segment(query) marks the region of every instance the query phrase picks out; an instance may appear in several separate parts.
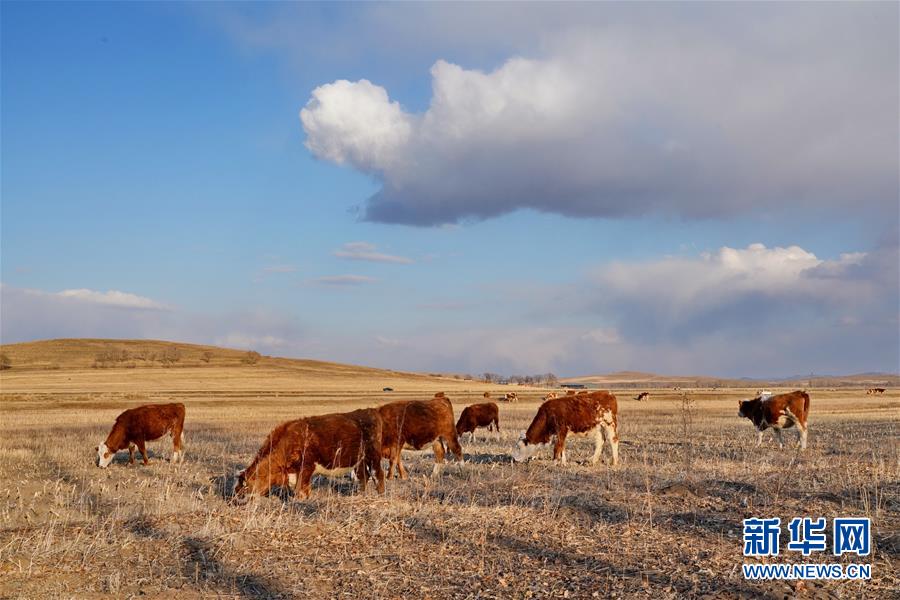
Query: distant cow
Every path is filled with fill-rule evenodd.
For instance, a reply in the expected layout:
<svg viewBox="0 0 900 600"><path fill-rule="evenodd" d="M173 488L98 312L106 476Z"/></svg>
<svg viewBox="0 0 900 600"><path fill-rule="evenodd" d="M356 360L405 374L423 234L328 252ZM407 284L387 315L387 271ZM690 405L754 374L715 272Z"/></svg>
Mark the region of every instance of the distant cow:
<svg viewBox="0 0 900 600"><path fill-rule="evenodd" d="M334 477L355 473L361 491L365 491L370 474L376 481L378 493L384 493L384 475L381 464L382 419L376 409L362 409L346 413L338 413L309 417L285 422L277 426L266 439L251 464L238 476L234 492L236 500L248 495L268 495L272 486L287 487L293 484L297 496L303 498L309 497L312 475L317 474Z"/></svg>
<svg viewBox="0 0 900 600"><path fill-rule="evenodd" d="M435 457L435 464L432 475L438 475L444 462L444 442L460 462L463 458L462 451L454 424L453 408L449 399L442 395L429 400L423 401L400 401L382 405L378 409L383 421L381 456L389 460L388 478L392 477L395 465L401 479L407 479L407 472L401 461L401 450L406 449L420 450L431 443Z"/></svg>
<svg viewBox="0 0 900 600"><path fill-rule="evenodd" d="M882 394L887 390L884 388L869 388L867 391L867 395L877 395Z"/></svg>
<svg viewBox="0 0 900 600"><path fill-rule="evenodd" d="M508 402L518 402L518 397L517 392L509 392L504 395L504 400Z"/></svg>
<svg viewBox="0 0 900 600"><path fill-rule="evenodd" d="M617 405L616 396L606 391L597 391L587 394L570 395L546 401L542 404L527 431L521 436L512 456L515 461L525 460L532 456L538 449L547 445L555 439L553 458L562 464L566 464L565 442L568 434L594 436L595 450L590 463L595 464L601 458L604 442L610 442L612 465L618 464Z"/></svg>
<svg viewBox="0 0 900 600"><path fill-rule="evenodd" d="M543 399L544 401L556 398L559 396L556 392L549 392Z"/></svg>
<svg viewBox="0 0 900 600"><path fill-rule="evenodd" d="M637 395L634 399L638 401L643 401L649 398L650 395L649 392L642 392Z"/></svg>
<svg viewBox="0 0 900 600"><path fill-rule="evenodd" d="M767 397L775 395L771 391L762 389L761 390L757 390L756 395L758 397Z"/></svg>
<svg viewBox="0 0 900 600"><path fill-rule="evenodd" d="M491 397L491 393L489 391L485 391L483 394L483 398L486 399L492 398Z"/></svg>
<svg viewBox="0 0 900 600"><path fill-rule="evenodd" d="M134 464L135 444L142 454L144 466L149 464L145 443L159 438L168 433L172 436L173 446L172 463L183 462L183 445L184 441L183 430L185 414L185 406L179 402L171 404L154 404L141 406L124 411L117 418L105 442L97 447L97 466L105 468L109 465L118 451L127 448L129 452L129 464Z"/></svg>
<svg viewBox="0 0 900 600"><path fill-rule="evenodd" d="M757 447L761 446L763 433L768 428L773 428L778 439L780 447L784 446L782 434L782 429L797 426L800 445L801 449L805 449L807 444L807 422L810 399L808 394L804 391L796 391L788 393L768 396L760 395L750 400L739 401L739 416L750 419L758 430L758 440Z"/></svg>
<svg viewBox="0 0 900 600"><path fill-rule="evenodd" d="M499 411L496 403L491 402L471 405L464 409L456 425L457 436L461 436L465 433L470 433L474 440L474 435L475 429L479 427L487 427L489 431L495 430L499 433Z"/></svg>

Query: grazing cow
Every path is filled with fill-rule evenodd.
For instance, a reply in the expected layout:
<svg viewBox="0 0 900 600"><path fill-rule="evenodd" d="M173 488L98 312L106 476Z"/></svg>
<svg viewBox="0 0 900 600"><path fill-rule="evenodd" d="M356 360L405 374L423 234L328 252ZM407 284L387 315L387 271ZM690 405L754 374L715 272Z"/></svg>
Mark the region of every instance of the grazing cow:
<svg viewBox="0 0 900 600"><path fill-rule="evenodd" d="M517 392L509 392L504 395L504 400L508 402L518 402L518 397Z"/></svg>
<svg viewBox="0 0 900 600"><path fill-rule="evenodd" d="M750 400L739 401L739 416L750 419L758 430L758 440L757 447L761 446L763 433L768 428L774 428L780 447L784 446L782 434L782 429L797 425L800 448L805 449L807 445L807 422L810 399L808 394L804 391L795 391L788 393L768 396L760 395Z"/></svg>
<svg viewBox="0 0 900 600"><path fill-rule="evenodd" d="M491 397L491 393L488 391L487 391L483 393L483 398L486 399L490 399Z"/></svg>
<svg viewBox="0 0 900 600"><path fill-rule="evenodd" d="M183 462L183 447L184 441L183 430L185 414L185 406L179 402L171 404L154 404L141 406L124 411L117 418L105 442L97 447L97 466L105 468L111 463L117 451L128 448L129 453L129 464L134 464L135 444L142 454L144 466L149 464L145 443L158 439L167 433L172 436L173 446L172 463Z"/></svg>
<svg viewBox="0 0 900 600"><path fill-rule="evenodd" d="M549 392L543 399L544 401L557 398L558 394L555 392Z"/></svg>
<svg viewBox="0 0 900 600"><path fill-rule="evenodd" d="M593 435L595 443L595 450L590 463L595 464L601 458L604 442L610 442L612 465L616 465L618 461L617 401L614 395L606 391L597 391L587 394L570 395L546 401L542 404L528 429L520 438L512 455L514 461L528 460L539 448L548 445L555 437L554 460L566 465L565 441L568 434L581 435Z"/></svg>
<svg viewBox="0 0 900 600"><path fill-rule="evenodd" d="M454 418L452 405L448 397L442 396L424 401L400 401L382 405L377 409L383 421L382 456L390 461L387 477L392 477L395 465L401 479L407 479L407 472L401 461L401 450L406 449L419 450L432 443L435 459L432 476L438 475L444 462L444 442L460 462L464 459L454 423Z"/></svg>
<svg viewBox="0 0 900 600"><path fill-rule="evenodd" d="M489 431L496 430L499 434L499 411L496 403L492 402L488 403L475 404L465 407L456 425L457 436L461 436L465 433L470 433L473 440L475 436L475 429L479 427L487 427Z"/></svg>
<svg viewBox="0 0 900 600"><path fill-rule="evenodd" d="M316 474L337 478L355 472L360 491L364 491L370 474L376 481L378 493L384 493L384 475L381 464L382 421L377 409L363 409L345 413L336 413L298 419L280 424L268 436L252 462L238 477L233 495L236 500L249 495L267 496L273 486L294 486L296 496L303 498L309 498L312 476Z"/></svg>
<svg viewBox="0 0 900 600"><path fill-rule="evenodd" d="M883 394L887 390L884 388L869 388L867 391L867 395L876 395Z"/></svg>
<svg viewBox="0 0 900 600"><path fill-rule="evenodd" d="M649 392L640 392L634 399L638 401L643 401L649 398Z"/></svg>

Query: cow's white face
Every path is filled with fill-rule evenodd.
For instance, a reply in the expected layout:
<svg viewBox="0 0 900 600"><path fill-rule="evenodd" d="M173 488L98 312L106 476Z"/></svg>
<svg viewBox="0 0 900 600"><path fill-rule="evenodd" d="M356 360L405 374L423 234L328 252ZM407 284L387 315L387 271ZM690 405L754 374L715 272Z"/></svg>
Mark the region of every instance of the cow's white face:
<svg viewBox="0 0 900 600"><path fill-rule="evenodd" d="M97 448L97 466L101 468L106 468L112 461L114 457L115 453L110 451L105 443L101 443Z"/></svg>
<svg viewBox="0 0 900 600"><path fill-rule="evenodd" d="M528 460L533 457L533 456L541 445L539 444L528 444L525 434L521 434L511 455L514 462L522 462Z"/></svg>

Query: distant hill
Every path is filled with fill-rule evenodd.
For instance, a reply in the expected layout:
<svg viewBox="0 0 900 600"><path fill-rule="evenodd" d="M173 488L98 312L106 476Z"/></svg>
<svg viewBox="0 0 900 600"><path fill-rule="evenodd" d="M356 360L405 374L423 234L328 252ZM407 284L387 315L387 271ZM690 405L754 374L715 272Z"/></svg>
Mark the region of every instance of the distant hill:
<svg viewBox="0 0 900 600"><path fill-rule="evenodd" d="M59 339L0 345L0 352L9 359L10 367L5 373L16 373L24 371L47 371L77 369L175 369L191 367L242 367L277 368L301 371L305 374L319 376L399 377L438 381L445 380L436 376L312 360L270 357L250 351L203 345L155 340L81 339Z"/></svg>
<svg viewBox="0 0 900 600"><path fill-rule="evenodd" d="M619 387L623 388L702 387L794 387L798 388L859 386L900 386L900 375L884 373L868 373L849 375L827 376L816 375L810 376L798 376L781 379L723 378L707 376L683 376L663 375L634 371L621 371L602 375L591 375L560 379L561 383L613 388Z"/></svg>

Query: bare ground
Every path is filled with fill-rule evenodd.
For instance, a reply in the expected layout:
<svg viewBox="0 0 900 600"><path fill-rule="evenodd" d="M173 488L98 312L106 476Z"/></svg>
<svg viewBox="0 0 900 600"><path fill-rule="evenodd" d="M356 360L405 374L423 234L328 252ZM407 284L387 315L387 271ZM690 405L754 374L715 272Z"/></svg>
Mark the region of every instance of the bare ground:
<svg viewBox="0 0 900 600"><path fill-rule="evenodd" d="M138 393L130 383L120 392L104 382L101 393L88 391L109 373L84 373L76 395L24 384L4 385L0 417L0 597L172 597L283 598L297 597L418 598L636 597L641 598L897 598L900 557L900 392L872 398L860 390L811 391L810 450L778 449L769 433L758 450L750 423L736 416L736 399L749 395L748 390L690 390L688 403L672 391L640 404L620 393L621 465L554 465L547 455L526 464L511 464L507 453L539 404L536 391L517 404L501 404L501 436L480 432L475 442L463 441L466 465L449 464L441 478L431 479L431 454L406 454L411 480L389 482L386 495L357 494L352 481L317 479L310 501L274 497L234 507L223 496L234 471L245 466L268 431L283 419L377 404L399 396L364 392L356 382L343 393L336 389L284 392L201 392L186 385L174 391ZM872 581L807 583L805 587L744 581L741 572L741 519L753 516L780 516L783 520L801 516L871 516L874 530ZM94 449L122 408L163 398L186 402L187 459L183 465L169 464L169 439L151 444L151 466L127 466L124 451L105 472L93 466ZM481 389L448 391L458 413L466 403L480 401ZM589 441L571 440L570 461L589 457ZM432 386L405 390L401 397L428 397ZM826 553L808 562L836 561Z"/></svg>

